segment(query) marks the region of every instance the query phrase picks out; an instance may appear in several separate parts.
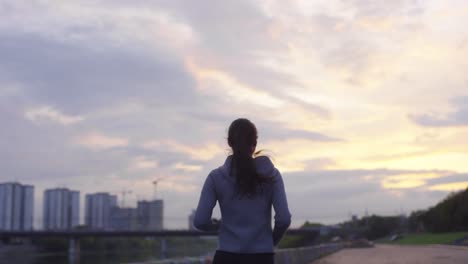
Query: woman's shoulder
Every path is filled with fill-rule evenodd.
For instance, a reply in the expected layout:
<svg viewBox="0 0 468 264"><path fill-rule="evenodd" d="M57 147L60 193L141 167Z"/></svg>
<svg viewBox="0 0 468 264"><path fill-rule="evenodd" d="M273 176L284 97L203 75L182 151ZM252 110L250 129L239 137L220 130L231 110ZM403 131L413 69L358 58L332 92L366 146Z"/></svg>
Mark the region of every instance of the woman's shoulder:
<svg viewBox="0 0 468 264"><path fill-rule="evenodd" d="M273 164L271 160L268 156L262 155L260 156L258 156L254 158L255 162L255 163L260 165L260 164L264 165L262 164L273 166Z"/></svg>
<svg viewBox="0 0 468 264"><path fill-rule="evenodd" d="M254 159L257 172L263 175L268 176L273 176L273 174L275 171L275 167L273 163L269 157L267 156L259 156Z"/></svg>

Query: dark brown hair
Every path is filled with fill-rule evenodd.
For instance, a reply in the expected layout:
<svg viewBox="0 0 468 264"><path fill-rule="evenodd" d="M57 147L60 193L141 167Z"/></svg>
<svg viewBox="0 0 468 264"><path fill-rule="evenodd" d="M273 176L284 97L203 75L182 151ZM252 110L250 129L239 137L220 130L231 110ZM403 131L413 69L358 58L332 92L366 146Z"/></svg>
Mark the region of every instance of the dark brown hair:
<svg viewBox="0 0 468 264"><path fill-rule="evenodd" d="M256 147L258 135L255 125L247 119L243 118L240 118L233 121L229 127L228 136L228 143L232 150L233 154L230 172L232 176L235 168L236 185L238 193L242 196L252 196L256 194L258 190L258 186L269 181L269 179L257 173L253 156L259 154L260 152L253 153L253 149Z"/></svg>

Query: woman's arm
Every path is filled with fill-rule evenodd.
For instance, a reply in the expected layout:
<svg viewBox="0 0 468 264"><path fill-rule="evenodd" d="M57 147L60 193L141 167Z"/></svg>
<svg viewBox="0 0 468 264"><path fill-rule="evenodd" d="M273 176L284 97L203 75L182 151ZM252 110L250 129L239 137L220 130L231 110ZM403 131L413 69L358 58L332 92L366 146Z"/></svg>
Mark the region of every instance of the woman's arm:
<svg viewBox="0 0 468 264"><path fill-rule="evenodd" d="M211 220L212 212L217 200L214 182L212 178L211 172L206 179L202 190L197 208L193 222L194 227L200 230L205 231L213 231L218 229L219 224L214 222Z"/></svg>
<svg viewBox="0 0 468 264"><path fill-rule="evenodd" d="M275 213L274 220L275 218L273 233L273 242L275 246L277 245L290 225L291 221L291 215L289 211L285 190L283 181L280 173L276 168L276 174L274 179L273 196L273 206Z"/></svg>

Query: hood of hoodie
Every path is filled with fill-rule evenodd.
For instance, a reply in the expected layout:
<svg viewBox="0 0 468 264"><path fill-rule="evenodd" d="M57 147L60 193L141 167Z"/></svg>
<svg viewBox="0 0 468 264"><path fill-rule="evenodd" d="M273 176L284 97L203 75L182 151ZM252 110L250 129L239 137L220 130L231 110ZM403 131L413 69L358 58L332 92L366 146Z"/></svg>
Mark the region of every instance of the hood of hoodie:
<svg viewBox="0 0 468 264"><path fill-rule="evenodd" d="M259 156L254 158L255 167L257 172L261 175L265 177L272 177L274 176L275 168L269 157L265 156ZM226 158L226 159L223 165L218 168L222 172L223 176L232 181L236 181L234 177L230 176L230 170L233 156L231 155ZM233 169L234 175L236 170L234 167Z"/></svg>

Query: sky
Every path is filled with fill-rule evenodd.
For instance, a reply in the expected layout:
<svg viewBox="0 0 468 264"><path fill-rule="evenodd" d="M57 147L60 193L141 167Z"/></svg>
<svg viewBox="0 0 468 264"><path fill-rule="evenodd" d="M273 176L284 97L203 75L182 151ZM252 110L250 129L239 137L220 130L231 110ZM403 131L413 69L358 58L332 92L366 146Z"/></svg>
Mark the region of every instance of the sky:
<svg viewBox="0 0 468 264"><path fill-rule="evenodd" d="M468 187L468 74L468 2L460 0L435 1L399 0L247 1L243 0L153 1L96 0L92 1L1 0L0 6L0 182L16 181L35 185L35 226L41 226L43 191L48 188L64 187L81 191L82 205L85 194L99 192L117 193L121 206L135 206L137 200L154 198L153 180L160 178L155 195L165 201L165 228L187 228L189 215L197 204L201 187L208 173L222 164L229 152L226 141L228 125L236 118L246 117L256 124L259 134L257 149L270 156L284 178L294 228L307 221L331 224L366 214L394 215L432 206L453 191Z"/></svg>

